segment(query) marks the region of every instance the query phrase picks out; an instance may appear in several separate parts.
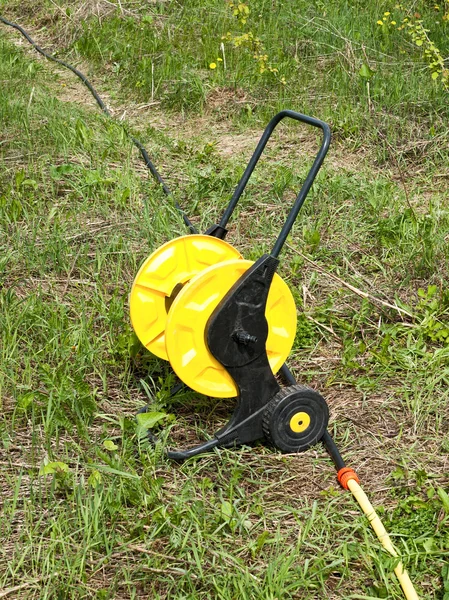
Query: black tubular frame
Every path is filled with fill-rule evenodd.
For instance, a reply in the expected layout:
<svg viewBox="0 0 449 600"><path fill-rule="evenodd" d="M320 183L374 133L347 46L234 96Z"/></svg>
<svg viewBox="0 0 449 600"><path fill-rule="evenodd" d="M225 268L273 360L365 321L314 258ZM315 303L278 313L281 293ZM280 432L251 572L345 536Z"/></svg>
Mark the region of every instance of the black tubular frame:
<svg viewBox="0 0 449 600"><path fill-rule="evenodd" d="M281 120L287 117L321 129L323 133L323 141L312 166L300 190L293 206L276 241L270 256L277 258L293 225L322 164L330 146L331 138L331 131L328 124L318 119L290 110L283 110L273 117L265 129L253 154L249 162L219 223L219 227L225 229L228 222L252 174L265 147L275 128Z"/></svg>

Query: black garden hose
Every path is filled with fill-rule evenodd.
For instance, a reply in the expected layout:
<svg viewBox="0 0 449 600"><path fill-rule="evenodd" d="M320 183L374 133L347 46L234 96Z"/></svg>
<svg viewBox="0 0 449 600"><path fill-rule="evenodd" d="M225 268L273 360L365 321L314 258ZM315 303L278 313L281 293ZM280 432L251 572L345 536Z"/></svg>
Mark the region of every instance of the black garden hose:
<svg viewBox="0 0 449 600"><path fill-rule="evenodd" d="M92 94L102 111L110 118L115 121L115 120L103 101L93 86L84 74L71 65L59 59L43 50L31 37L24 28L17 24L9 21L0 15L0 21L6 25L18 30L37 51L46 58L70 70L79 78ZM126 133L132 142L138 149L147 167L155 179L160 185L167 196L172 194L156 168L150 159L146 149L140 141L127 131L127 129L122 125ZM182 216L184 222L192 234L197 232L197 230L177 202L175 202L175 206Z"/></svg>

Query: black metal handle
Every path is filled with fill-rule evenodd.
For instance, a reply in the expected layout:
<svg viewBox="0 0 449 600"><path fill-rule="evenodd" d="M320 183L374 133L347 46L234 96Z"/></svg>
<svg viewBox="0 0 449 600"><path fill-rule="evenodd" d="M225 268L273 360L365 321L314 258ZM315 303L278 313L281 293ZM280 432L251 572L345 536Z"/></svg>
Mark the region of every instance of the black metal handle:
<svg viewBox="0 0 449 600"><path fill-rule="evenodd" d="M318 119L289 110L283 110L276 115L268 124L249 162L241 179L236 188L228 206L225 211L218 227L225 228L235 208L238 201L242 194L253 171L273 131L279 122L286 117L294 119L319 128L323 131L323 140L314 162L301 188L293 206L276 241L271 254L274 258L278 256L311 187L328 151L331 139L331 131L328 124Z"/></svg>

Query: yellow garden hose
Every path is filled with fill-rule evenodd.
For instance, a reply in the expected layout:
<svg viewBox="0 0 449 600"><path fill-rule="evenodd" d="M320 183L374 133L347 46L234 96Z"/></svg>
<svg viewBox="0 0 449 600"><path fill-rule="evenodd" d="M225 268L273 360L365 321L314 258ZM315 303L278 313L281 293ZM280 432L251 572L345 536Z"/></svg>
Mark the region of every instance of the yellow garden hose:
<svg viewBox="0 0 449 600"><path fill-rule="evenodd" d="M346 468L340 470L338 474L339 481L343 487L350 490L365 514L383 547L394 557L399 557L385 528L375 510L360 485L356 474L352 469ZM420 600L411 581L407 572L404 568L401 560L394 569L407 600Z"/></svg>

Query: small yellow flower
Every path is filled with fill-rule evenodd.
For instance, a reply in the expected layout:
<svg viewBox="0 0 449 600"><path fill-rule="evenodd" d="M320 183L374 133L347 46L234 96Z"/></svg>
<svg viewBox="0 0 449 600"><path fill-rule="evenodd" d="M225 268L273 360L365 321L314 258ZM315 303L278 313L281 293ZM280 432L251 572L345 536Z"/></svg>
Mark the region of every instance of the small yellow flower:
<svg viewBox="0 0 449 600"><path fill-rule="evenodd" d="M215 62L211 62L209 65L210 70L211 69L215 69L217 66Z"/></svg>
<svg viewBox="0 0 449 600"><path fill-rule="evenodd" d="M377 22L378 25L383 25L383 21L379 20Z"/></svg>
<svg viewBox="0 0 449 600"><path fill-rule="evenodd" d="M384 12L384 16L388 16L392 13L389 12Z"/></svg>
<svg viewBox="0 0 449 600"><path fill-rule="evenodd" d="M221 58L217 58L217 62L223 62L223 59Z"/></svg>
<svg viewBox="0 0 449 600"><path fill-rule="evenodd" d="M390 25L391 24L392 25L396 25L396 21L391 21Z"/></svg>

